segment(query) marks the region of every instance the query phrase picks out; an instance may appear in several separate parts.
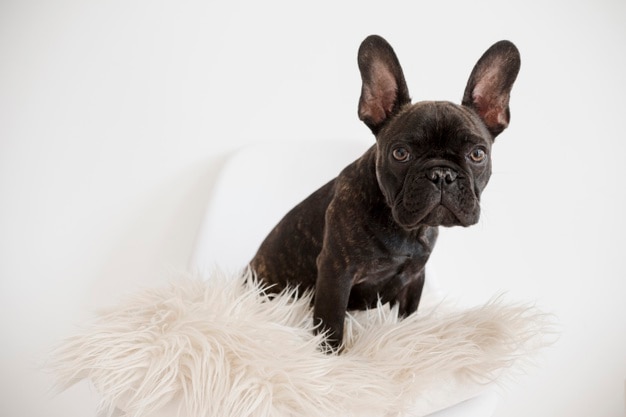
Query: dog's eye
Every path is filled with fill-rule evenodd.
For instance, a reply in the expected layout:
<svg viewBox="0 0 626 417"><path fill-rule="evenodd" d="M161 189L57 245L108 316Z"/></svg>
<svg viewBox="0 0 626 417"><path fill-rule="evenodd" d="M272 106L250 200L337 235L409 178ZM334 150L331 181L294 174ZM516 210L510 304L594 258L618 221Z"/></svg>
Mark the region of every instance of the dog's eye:
<svg viewBox="0 0 626 417"><path fill-rule="evenodd" d="M480 162L484 161L487 155L485 151L481 148L477 148L473 150L472 151L469 156L472 161L476 163L480 163Z"/></svg>
<svg viewBox="0 0 626 417"><path fill-rule="evenodd" d="M408 161L410 157L410 153L409 152L406 148L402 147L397 147L399 148L395 148L392 152L392 155L394 159L400 162L404 162Z"/></svg>

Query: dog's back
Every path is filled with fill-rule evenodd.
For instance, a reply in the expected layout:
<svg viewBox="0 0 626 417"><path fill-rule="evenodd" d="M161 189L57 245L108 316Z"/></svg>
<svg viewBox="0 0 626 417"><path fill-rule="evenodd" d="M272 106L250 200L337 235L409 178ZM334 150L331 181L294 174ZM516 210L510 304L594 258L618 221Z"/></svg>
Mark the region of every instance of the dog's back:
<svg viewBox="0 0 626 417"><path fill-rule="evenodd" d="M298 287L301 292L314 288L317 275L316 259L322 248L324 229L324 222L326 210L334 194L336 180L335 178L312 194L287 213L268 235L261 245L250 265L262 283L272 292L280 292L288 286Z"/></svg>

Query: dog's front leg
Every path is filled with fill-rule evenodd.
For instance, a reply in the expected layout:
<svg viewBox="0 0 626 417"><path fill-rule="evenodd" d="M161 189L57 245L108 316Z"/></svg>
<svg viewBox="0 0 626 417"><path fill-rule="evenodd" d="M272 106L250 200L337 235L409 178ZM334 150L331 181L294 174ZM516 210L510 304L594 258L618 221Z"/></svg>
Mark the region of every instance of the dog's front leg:
<svg viewBox="0 0 626 417"><path fill-rule="evenodd" d="M417 311L421 297L425 279L425 268L422 268L413 279L412 281L408 283L398 295L396 300L399 304L399 309L398 313L400 317L406 317Z"/></svg>
<svg viewBox="0 0 626 417"><path fill-rule="evenodd" d="M343 342L344 321L350 293L351 283L351 276L345 269L338 266L334 260L327 258L323 252L318 259L318 274L316 284L314 302L314 321L316 325L316 331L319 333L326 333L326 347L335 352L339 351Z"/></svg>

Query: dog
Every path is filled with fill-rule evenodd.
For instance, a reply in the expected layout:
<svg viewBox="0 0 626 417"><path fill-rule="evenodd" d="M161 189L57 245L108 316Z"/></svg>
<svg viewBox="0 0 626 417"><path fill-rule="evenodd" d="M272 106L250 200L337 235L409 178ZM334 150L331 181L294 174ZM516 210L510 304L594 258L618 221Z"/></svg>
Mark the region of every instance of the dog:
<svg viewBox="0 0 626 417"><path fill-rule="evenodd" d="M341 171L339 175L296 206L278 223L261 244L250 265L262 285L271 292L279 292L287 288L313 291L313 314L317 331L325 333L326 351L336 352L342 349L344 321L347 310L375 308L379 302L398 306L398 314L404 318L417 310L425 279L425 265L437 240L439 226L469 226L478 222L480 214L480 197L491 175L491 152L494 139L508 126L510 119L509 100L512 87L520 68L520 53L510 41L498 41L484 53L472 70L460 105L445 101L423 101L412 104L401 66L392 47L381 36L371 35L361 43L358 53L358 65L362 80L361 96L358 105L358 115L376 137L376 143L358 159Z"/></svg>

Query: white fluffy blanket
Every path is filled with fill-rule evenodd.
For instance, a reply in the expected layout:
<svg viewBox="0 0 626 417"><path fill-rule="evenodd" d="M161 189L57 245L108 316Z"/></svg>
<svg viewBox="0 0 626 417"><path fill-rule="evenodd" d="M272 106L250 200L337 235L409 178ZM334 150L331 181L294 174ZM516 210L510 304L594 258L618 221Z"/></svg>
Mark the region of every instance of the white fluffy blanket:
<svg viewBox="0 0 626 417"><path fill-rule="evenodd" d="M163 288L142 291L110 310L99 314L96 321L79 334L64 341L54 353L52 367L63 389L83 379L89 379L103 396L102 409L109 415L119 406L125 416L146 416L167 406L178 408L179 415L191 417L220 416L370 416L423 415L475 394L487 383L500 376L502 370L522 361L536 348L547 325L544 315L532 307L505 304L500 298L474 309L453 308L443 304L429 305L427 297L417 313L401 321L388 306L348 315L346 330L346 347L342 355L327 355L319 351L320 337L314 336L308 297L296 300L287 293L268 300L257 287L217 272L205 280L182 278Z"/></svg>

